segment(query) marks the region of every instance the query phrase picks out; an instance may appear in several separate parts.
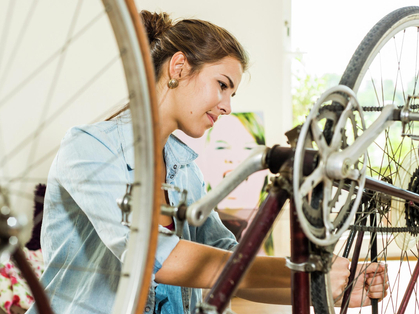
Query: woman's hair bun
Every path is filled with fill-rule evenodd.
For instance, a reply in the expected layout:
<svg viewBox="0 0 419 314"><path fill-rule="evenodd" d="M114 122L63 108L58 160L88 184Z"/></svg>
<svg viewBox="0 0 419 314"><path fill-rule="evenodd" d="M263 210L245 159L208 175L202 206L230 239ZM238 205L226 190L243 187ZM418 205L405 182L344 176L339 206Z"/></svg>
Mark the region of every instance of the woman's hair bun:
<svg viewBox="0 0 419 314"><path fill-rule="evenodd" d="M167 13L153 13L143 9L140 13L140 18L141 16L146 31L148 36L149 42L150 44L160 37L165 32L172 26L172 21L170 17Z"/></svg>

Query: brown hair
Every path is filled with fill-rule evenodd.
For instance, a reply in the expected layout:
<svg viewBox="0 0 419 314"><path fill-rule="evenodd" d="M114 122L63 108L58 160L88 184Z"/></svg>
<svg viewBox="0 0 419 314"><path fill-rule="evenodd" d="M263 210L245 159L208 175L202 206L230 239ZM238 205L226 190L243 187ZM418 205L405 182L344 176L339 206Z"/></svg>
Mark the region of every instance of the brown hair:
<svg viewBox="0 0 419 314"><path fill-rule="evenodd" d="M191 68L190 75L199 71L205 64L217 62L226 57L232 57L238 60L242 64L243 73L248 69L248 55L242 46L233 35L223 28L206 21L195 19L183 19L173 23L167 13L154 13L144 10L140 12L149 40L151 52L157 81L161 76L162 66L164 62L171 58L176 52L180 51L184 53Z"/></svg>
<svg viewBox="0 0 419 314"><path fill-rule="evenodd" d="M197 73L206 64L215 63L226 57L232 57L236 59L241 63L243 72L247 70L249 62L247 52L233 35L223 28L215 25L209 22L197 19L185 19L173 22L167 13L154 13L144 10L139 13L142 20L148 37L155 72L156 80L159 80L162 74L162 65L177 52L180 51L184 53L191 68L189 74L190 76ZM105 120L110 120L129 108L129 103L120 110Z"/></svg>

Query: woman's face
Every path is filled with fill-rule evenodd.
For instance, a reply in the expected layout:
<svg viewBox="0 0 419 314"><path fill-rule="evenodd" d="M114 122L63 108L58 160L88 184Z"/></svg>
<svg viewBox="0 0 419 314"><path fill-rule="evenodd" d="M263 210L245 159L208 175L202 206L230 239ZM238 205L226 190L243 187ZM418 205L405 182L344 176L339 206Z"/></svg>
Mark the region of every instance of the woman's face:
<svg viewBox="0 0 419 314"><path fill-rule="evenodd" d="M241 64L237 59L230 57L226 57L216 63L206 65L196 74L190 78L181 79L177 88L173 90L174 104L174 109L173 113L179 129L194 138L201 137L207 129L211 128L217 120L220 115L225 115L231 112L230 102L240 84L243 72Z"/></svg>
<svg viewBox="0 0 419 314"><path fill-rule="evenodd" d="M251 149L257 146L256 141L236 116L226 116L221 118L210 134L210 138L205 150L205 158L206 170L204 174L206 181L210 184L213 189L216 186L249 155ZM247 209L253 209L258 203L261 191L263 187L266 175L266 170L252 175L242 183L231 193L223 201L218 204L218 209L238 209L242 208Z"/></svg>

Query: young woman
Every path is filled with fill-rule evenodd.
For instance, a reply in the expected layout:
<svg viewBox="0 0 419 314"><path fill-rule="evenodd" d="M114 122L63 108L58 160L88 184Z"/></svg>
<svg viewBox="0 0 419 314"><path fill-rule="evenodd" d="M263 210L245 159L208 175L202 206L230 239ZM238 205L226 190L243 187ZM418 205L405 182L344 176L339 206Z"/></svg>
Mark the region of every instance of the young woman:
<svg viewBox="0 0 419 314"><path fill-rule="evenodd" d="M42 280L56 313L64 314L111 313L129 229L120 224L121 214L115 200L125 193L125 185L108 186L100 182L132 182L134 169L132 152L129 148L132 138L129 110L128 106L110 120L91 125L77 126L68 131L50 170L45 201L45 208L42 232L42 246L46 267ZM160 124L161 143L164 148L163 157L166 168L165 176L161 180L188 190L188 205L205 194L203 176L193 161L198 156L171 133L179 128L191 137L201 137L207 129L212 127L220 115L226 115L231 112L230 101L237 91L243 72L247 69L248 59L244 50L234 37L225 30L205 21L190 19L172 23L167 14L153 14L144 10L141 15L147 30L156 74ZM199 229L185 224L182 239L160 232L151 289L145 313L190 313L201 298L200 288L210 288L236 243L233 236L222 224L217 214L213 213ZM290 273L283 258L257 257L239 288L238 294L253 300L276 303L290 303ZM338 257L332 269L334 295L338 297L347 282L349 261ZM369 296L383 298L384 266L371 267L371 274L378 270L378 275L373 282L368 278ZM174 228L172 217L160 216L161 231ZM361 305L360 298L366 293L362 284L354 289L359 298L353 297L352 306ZM179 196L169 191L162 199L162 203L176 204ZM86 269L95 269L94 273L82 271ZM32 308L28 313L33 314L36 310Z"/></svg>

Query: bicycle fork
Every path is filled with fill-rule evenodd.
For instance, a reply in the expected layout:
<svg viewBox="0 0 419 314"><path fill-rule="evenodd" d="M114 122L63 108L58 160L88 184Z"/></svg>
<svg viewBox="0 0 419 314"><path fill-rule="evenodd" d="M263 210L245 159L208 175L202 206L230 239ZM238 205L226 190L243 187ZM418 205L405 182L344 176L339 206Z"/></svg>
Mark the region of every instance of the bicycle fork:
<svg viewBox="0 0 419 314"><path fill-rule="evenodd" d="M289 193L284 189L280 189L273 187L268 196L258 211L257 215L253 220L248 229L228 261L217 281L207 296L203 305L198 306L196 313L204 314L205 313L223 313L235 291L236 291L243 277L258 251L260 246L271 228L276 218L281 211L285 202L289 197Z"/></svg>

